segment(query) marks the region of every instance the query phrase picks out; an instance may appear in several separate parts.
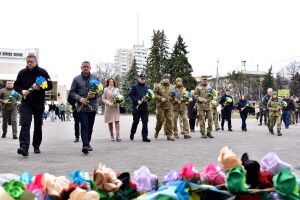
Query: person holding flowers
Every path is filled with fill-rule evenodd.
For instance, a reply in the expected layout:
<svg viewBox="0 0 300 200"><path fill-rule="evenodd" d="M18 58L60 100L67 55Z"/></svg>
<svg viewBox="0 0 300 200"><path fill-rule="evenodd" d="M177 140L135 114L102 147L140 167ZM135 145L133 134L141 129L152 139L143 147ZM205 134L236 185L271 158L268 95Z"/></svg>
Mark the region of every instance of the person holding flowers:
<svg viewBox="0 0 300 200"><path fill-rule="evenodd" d="M277 125L277 132L278 136L282 136L281 129L282 120L281 119L282 112L282 108L287 106L286 102L282 100L279 100L276 92L273 92L271 97L267 104L267 106L269 113L269 118L270 122L269 131L273 136L274 134L274 133L273 129L275 125L276 123Z"/></svg>
<svg viewBox="0 0 300 200"><path fill-rule="evenodd" d="M222 105L221 115L222 117L221 126L221 130L224 130L224 126L225 120L227 120L228 126L228 131L234 131L232 130L231 117L233 108L233 104L234 105L232 96L230 96L230 91L228 90L226 90L221 98L219 103Z"/></svg>
<svg viewBox="0 0 300 200"><path fill-rule="evenodd" d="M237 106L237 110L239 110L240 116L242 120L242 131L247 131L247 127L246 120L248 116L249 110L249 109L251 106L251 102L245 98L245 95L241 95L241 97L239 101Z"/></svg>
<svg viewBox="0 0 300 200"><path fill-rule="evenodd" d="M19 137L20 147L17 152L19 154L24 156L28 156L28 153L30 141L30 128L33 114L34 120L34 125L33 140L32 144L34 148L34 153L38 154L41 153L40 147L42 140L42 129L44 108L45 98L45 91L52 90L52 82L48 72L44 69L38 66L37 56L29 54L26 58L27 67L18 73L14 86L15 91L19 93L23 96L19 110L20 114L20 119L21 129Z"/></svg>
<svg viewBox="0 0 300 200"><path fill-rule="evenodd" d="M201 137L204 138L214 138L212 135L212 123L213 123L211 106L211 102L215 94L215 90L211 88L208 87L207 82L208 76L202 76L201 79L201 83L196 87L194 96L197 102L198 108L199 117L198 117L200 124L200 129ZM206 117L208 120L208 124L207 129L205 134L205 123Z"/></svg>
<svg viewBox="0 0 300 200"><path fill-rule="evenodd" d="M150 139L148 139L148 118L149 114L148 109L148 101L152 100L156 97L155 96L152 90L145 84L146 80L146 75L143 73L141 73L138 78L138 82L134 85L132 87L129 93L129 95L132 101L133 109L132 113L133 117L133 121L131 129L130 138L132 140L133 140L140 120L141 118L142 124L142 141L145 142L150 142Z"/></svg>
<svg viewBox="0 0 300 200"><path fill-rule="evenodd" d="M70 97L76 101L76 110L78 113L78 117L80 122L81 128L82 151L85 155L94 150L90 144L92 136L93 129L96 113L98 109L98 103L97 99L99 96L99 94L102 90L102 86L100 82L98 77L90 73L91 66L89 61L84 61L81 66L81 74L75 77L73 80L70 91Z"/></svg>
<svg viewBox="0 0 300 200"><path fill-rule="evenodd" d="M178 95L174 97L173 98L173 118L172 122L174 137L177 139L179 139L177 123L178 122L178 118L181 117L182 121L182 134L184 135L184 139L188 139L191 138L191 137L189 133L189 125L187 113L187 105L191 100L192 102L192 97L183 85L183 80L180 78L176 78L176 84L174 90Z"/></svg>
<svg viewBox="0 0 300 200"><path fill-rule="evenodd" d="M174 141L172 125L172 100L174 95L175 95L173 86L170 82L171 77L170 74L164 74L162 78L162 81L154 87L154 91L156 98L156 119L157 119L154 137L157 138L160 130L164 124L164 130L168 141Z"/></svg>
<svg viewBox="0 0 300 200"><path fill-rule="evenodd" d="M119 142L121 141L120 134L120 122L119 124L120 118L120 112L119 105L122 101L122 94L121 96L118 88L116 88L116 84L115 79L111 78L106 81L106 87L103 92L102 99L102 101L105 105L104 117L105 123L108 123L109 130L111 138L111 141L115 141ZM116 137L115 139L113 128L113 123L115 123Z"/></svg>
<svg viewBox="0 0 300 200"><path fill-rule="evenodd" d="M8 121L9 117L11 117L12 131L13 135L13 139L18 139L17 134L17 101L20 100L20 94L14 90L13 89L13 81L9 79L6 83L6 87L1 89L0 92L0 102L3 106L2 107L2 129L3 133L2 134L2 138L5 138L7 133L7 129Z"/></svg>

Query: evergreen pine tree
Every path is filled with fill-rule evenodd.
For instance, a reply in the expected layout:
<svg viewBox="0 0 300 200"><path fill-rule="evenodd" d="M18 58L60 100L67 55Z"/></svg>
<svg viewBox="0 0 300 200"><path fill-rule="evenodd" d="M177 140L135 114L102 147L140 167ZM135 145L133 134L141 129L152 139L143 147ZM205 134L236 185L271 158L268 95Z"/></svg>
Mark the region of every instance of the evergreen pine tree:
<svg viewBox="0 0 300 200"><path fill-rule="evenodd" d="M125 107L127 112L131 112L132 110L132 102L129 96L129 93L131 88L137 81L138 74L137 69L137 65L135 57L132 64L132 65L130 69L127 73L125 77L124 76L124 81L122 87L122 92L124 96L125 101L124 106Z"/></svg>
<svg viewBox="0 0 300 200"><path fill-rule="evenodd" d="M153 30L152 43L152 45L150 49L150 53L147 60L146 74L147 76L147 86L148 84L151 89L153 89L155 85L156 84L160 83L163 74L166 70L164 69L168 68L169 57L168 48L169 50L168 43L168 42L165 34L163 30L162 31L158 30L157 31ZM155 101L150 101L148 105L149 111L153 113L155 110Z"/></svg>
<svg viewBox="0 0 300 200"><path fill-rule="evenodd" d="M265 93L266 93L268 88L274 88L274 79L272 70L272 66L271 66L266 74L264 75L262 83L262 92Z"/></svg>
<svg viewBox="0 0 300 200"><path fill-rule="evenodd" d="M187 54L189 53L187 50L187 46L183 40L183 38L179 35L175 44L169 61L168 68L165 68L165 73L169 73L175 80L178 77L182 78L185 86L188 90L191 90L195 88L197 83L195 79L192 75L193 70L192 67L188 61Z"/></svg>
<svg viewBox="0 0 300 200"><path fill-rule="evenodd" d="M295 72L297 73L291 78L291 81L289 85L290 93L290 94L295 96L300 97L300 76L299 72Z"/></svg>
<svg viewBox="0 0 300 200"><path fill-rule="evenodd" d="M169 53L168 52L169 47L168 46L168 42L165 34L163 30L161 31L159 30L155 31L154 29L152 39L152 45L150 49L150 53L147 60L147 64L146 71L148 83L151 89L152 88L153 88L155 84L159 83L161 80L163 74L168 66Z"/></svg>

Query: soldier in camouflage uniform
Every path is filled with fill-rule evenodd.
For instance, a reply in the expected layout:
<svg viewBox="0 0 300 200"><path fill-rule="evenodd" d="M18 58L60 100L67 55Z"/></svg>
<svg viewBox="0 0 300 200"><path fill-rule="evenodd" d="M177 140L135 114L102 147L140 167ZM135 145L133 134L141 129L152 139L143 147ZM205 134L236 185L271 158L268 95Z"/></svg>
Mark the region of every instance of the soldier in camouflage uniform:
<svg viewBox="0 0 300 200"><path fill-rule="evenodd" d="M217 101L216 97L211 101L212 113L213 121L215 128L216 131L219 131L220 129L218 121L218 113L217 109L218 105L218 101Z"/></svg>
<svg viewBox="0 0 300 200"><path fill-rule="evenodd" d="M189 134L189 126L187 114L187 107L186 103L183 98L184 93L186 92L186 88L183 85L182 80L181 78L177 78L176 81L176 85L174 89L178 94L178 96L173 98L173 129L174 137L178 139L179 139L177 123L178 122L178 118L181 118L181 120L179 120L182 133L184 135L184 139L188 139L192 137ZM181 123L182 121L182 125L181 127Z"/></svg>
<svg viewBox="0 0 300 200"><path fill-rule="evenodd" d="M202 138L208 138L206 137L213 138L212 134L211 133L212 129L212 125L213 121L212 118L211 101L213 97L212 97L208 95L207 76L202 76L200 85L196 87L194 96L197 102L197 106L199 115L200 128L200 132L202 136ZM205 134L205 120L207 116L208 121L207 134Z"/></svg>
<svg viewBox="0 0 300 200"><path fill-rule="evenodd" d="M169 141L174 141L172 127L172 98L170 94L174 87L172 86L170 82L170 78L171 78L169 74L165 74L164 76L163 74L163 78L162 82L155 86L154 91L156 98L156 115L157 121L155 131L156 131L154 137L157 138L158 134L162 127L165 122L165 128L164 128L166 136Z"/></svg>
<svg viewBox="0 0 300 200"><path fill-rule="evenodd" d="M279 102L276 91L272 95L271 99L268 102L267 107L269 111L269 123L270 121L269 132L272 134L274 134L273 127L274 129L275 124L277 124L277 130L278 136L281 136L281 115L282 109L280 105L279 106Z"/></svg>
<svg viewBox="0 0 300 200"><path fill-rule="evenodd" d="M6 86L6 88L1 89L0 92L0 102L3 106L2 107L2 119L3 117L2 125L3 135L2 133L2 138L5 138L7 133L7 127L9 119L9 117L11 118L11 122L13 135L13 139L18 139L17 134L17 100L20 100L11 98L10 100L10 95L12 94L13 90L13 81L7 81Z"/></svg>

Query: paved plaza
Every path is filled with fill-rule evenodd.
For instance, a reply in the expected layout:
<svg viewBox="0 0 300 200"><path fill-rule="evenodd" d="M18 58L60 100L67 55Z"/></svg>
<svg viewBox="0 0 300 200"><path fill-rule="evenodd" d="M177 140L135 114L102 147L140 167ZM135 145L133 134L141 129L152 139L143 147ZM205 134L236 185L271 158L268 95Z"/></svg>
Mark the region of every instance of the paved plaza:
<svg viewBox="0 0 300 200"><path fill-rule="evenodd" d="M261 127L257 126L257 121L253 119L248 120L248 132L240 132L240 120L237 119L233 120L233 126L234 132L221 131L213 133L215 137L214 139L201 139L199 131L192 133L192 139L186 140L180 139L173 142L167 141L165 136L161 133L158 139L153 138L155 123L156 121L154 116L150 117L149 128L149 135L153 142L149 143L143 143L140 136L141 124L140 125L134 141L129 141L129 136L132 119L130 115L121 117L121 129L122 143L111 142L107 126L104 122L103 116L97 116L95 123L92 144L95 150L85 157L81 152L81 143L73 143L74 137L73 122L63 122L59 121L53 122L45 121L43 128L43 141L41 147L42 153L38 155L34 154L31 145L28 158L24 158L16 153L18 146L18 140L13 140L10 131L5 139L0 138L0 173L14 173L19 174L24 171L28 171L34 174L41 172L47 172L57 175L64 175L69 171L73 171L79 169L86 171L92 172L98 162L102 162L117 171L128 171L132 173L142 165L148 166L152 173L156 174L160 177L164 175L171 169L179 170L184 164L190 161L194 163L198 170L202 170L204 166L210 163L216 163L219 151L222 147L226 145L233 149L236 154L240 156L245 152L249 153L251 159L260 159L267 153L271 151L276 152L281 159L297 167L300 167L300 125L292 126L287 130L283 129L283 137L269 135L266 126Z"/></svg>

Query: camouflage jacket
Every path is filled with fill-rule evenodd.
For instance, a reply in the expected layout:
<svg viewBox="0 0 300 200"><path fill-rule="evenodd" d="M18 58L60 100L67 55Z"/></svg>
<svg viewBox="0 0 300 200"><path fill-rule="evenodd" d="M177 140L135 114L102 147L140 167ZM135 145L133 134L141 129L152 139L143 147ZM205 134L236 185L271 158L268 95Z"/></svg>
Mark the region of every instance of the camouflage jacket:
<svg viewBox="0 0 300 200"><path fill-rule="evenodd" d="M3 88L0 91L0 101L3 105L2 106L3 110L12 110L16 108L17 106L17 101L14 99L10 99L10 96L13 91L13 89L9 89ZM5 104L2 102L5 100L8 100L12 103Z"/></svg>
<svg viewBox="0 0 300 200"><path fill-rule="evenodd" d="M172 107L172 102L173 98L171 97L171 93L174 88L174 87L171 83L167 84L160 82L162 83L160 83L154 87L154 91L156 99L156 103L157 109L171 109ZM162 97L163 98L167 100L164 102L161 101Z"/></svg>
<svg viewBox="0 0 300 200"><path fill-rule="evenodd" d="M269 115L272 116L280 116L282 108L280 107L278 99L272 99L272 98L268 101L267 106L267 107L269 111Z"/></svg>
<svg viewBox="0 0 300 200"><path fill-rule="evenodd" d="M173 110L181 110L181 111L185 109L187 109L186 102L183 101L183 96L186 91L186 88L182 86L180 87L176 86L175 85L174 90L176 90L178 94L178 97L173 98ZM181 101L181 104L178 104L178 101L177 103L176 99Z"/></svg>
<svg viewBox="0 0 300 200"><path fill-rule="evenodd" d="M198 108L198 109L209 110L211 109L211 103L212 97L209 97L208 94L208 86L207 86L200 85L196 87L194 95L197 102Z"/></svg>

